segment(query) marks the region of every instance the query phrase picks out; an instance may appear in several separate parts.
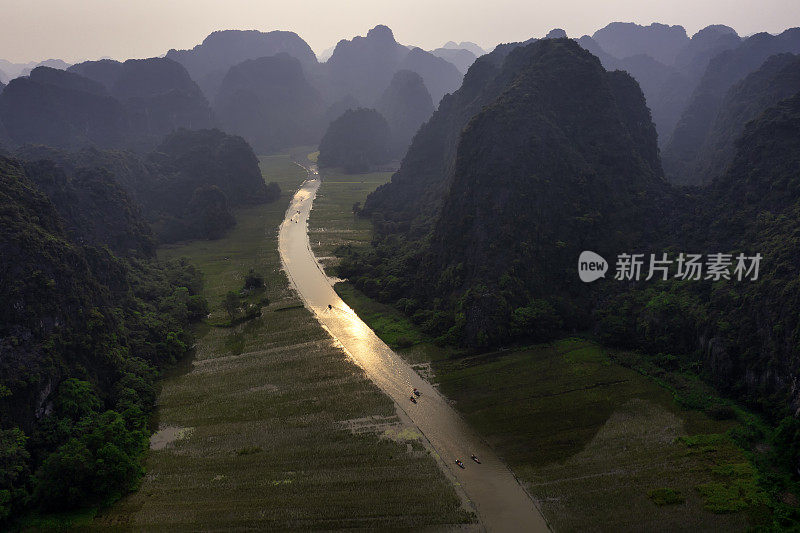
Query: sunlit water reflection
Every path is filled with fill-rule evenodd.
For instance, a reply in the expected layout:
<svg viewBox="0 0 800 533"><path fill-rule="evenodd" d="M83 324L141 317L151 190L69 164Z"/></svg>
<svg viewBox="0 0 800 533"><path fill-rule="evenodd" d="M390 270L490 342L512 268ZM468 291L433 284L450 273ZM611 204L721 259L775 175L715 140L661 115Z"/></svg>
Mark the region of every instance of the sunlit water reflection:
<svg viewBox="0 0 800 533"><path fill-rule="evenodd" d="M380 339L335 292L310 248L307 231L307 221L320 180L315 168L309 170L309 178L296 193L280 228L279 246L282 262L294 288L322 325L357 364L363 368L370 379L395 401L398 407L422 432L441 458L441 463L459 484L475 507L482 524L490 531L547 531L546 523L531 499L509 470L492 451L471 429L438 392ZM422 392L417 405L409 401L414 387ZM474 453L481 459L482 464L475 464L468 458ZM453 463L459 457L467 468L461 469Z"/></svg>

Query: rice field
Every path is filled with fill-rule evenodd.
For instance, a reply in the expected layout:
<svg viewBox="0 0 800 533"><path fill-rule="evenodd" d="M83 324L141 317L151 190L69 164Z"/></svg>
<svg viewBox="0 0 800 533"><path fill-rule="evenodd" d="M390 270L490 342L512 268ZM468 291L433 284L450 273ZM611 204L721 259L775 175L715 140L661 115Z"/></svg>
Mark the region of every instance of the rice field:
<svg viewBox="0 0 800 533"><path fill-rule="evenodd" d="M393 405L338 348L290 290L277 253L277 228L293 193L305 177L305 172L286 155L260 158L266 181L278 181L283 191L280 202L236 211L237 227L225 238L215 241L199 241L160 250L160 258L186 257L202 270L206 281L205 293L212 307L211 324L223 316L222 299L226 292L240 290L250 267L264 275L268 301L261 316L232 328L206 327L198 341L193 359L163 381L158 404L155 436L146 459L146 475L139 489L97 516L91 527L159 531L260 529L416 528L463 524L473 518L462 509L460 498L416 436L390 430L398 420Z"/></svg>

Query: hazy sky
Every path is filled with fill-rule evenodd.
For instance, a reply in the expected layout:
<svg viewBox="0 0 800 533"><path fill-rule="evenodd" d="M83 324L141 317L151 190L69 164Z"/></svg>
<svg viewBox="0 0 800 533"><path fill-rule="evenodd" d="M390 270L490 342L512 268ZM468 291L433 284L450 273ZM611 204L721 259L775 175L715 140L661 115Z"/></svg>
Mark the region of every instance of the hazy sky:
<svg viewBox="0 0 800 533"><path fill-rule="evenodd" d="M800 26L800 0L395 0L44 0L0 0L0 58L18 62L59 57L70 62L107 56L119 59L161 55L171 48L190 48L215 29L291 30L297 32L318 53L342 39L364 34L377 23L392 27L398 42L432 49L449 40L471 40L488 49L500 42L517 41L544 34L553 27L562 27L573 37L589 34L612 21L628 21L646 24L654 21L683 25L690 35L707 24L718 23L733 26L742 36L764 30L774 33L793 26Z"/></svg>

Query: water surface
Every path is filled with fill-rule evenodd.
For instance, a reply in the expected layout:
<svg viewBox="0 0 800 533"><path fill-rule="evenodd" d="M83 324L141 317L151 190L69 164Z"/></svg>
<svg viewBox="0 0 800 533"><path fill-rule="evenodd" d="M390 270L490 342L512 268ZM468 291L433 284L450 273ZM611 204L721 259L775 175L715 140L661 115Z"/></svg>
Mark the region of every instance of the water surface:
<svg viewBox="0 0 800 533"><path fill-rule="evenodd" d="M398 355L376 335L336 293L310 248L307 229L307 222L315 195L321 183L316 168L309 169L309 178L295 194L279 231L279 247L282 263L291 283L304 302L323 326L380 389L394 400L401 414L405 414L427 439L441 459L440 463L463 490L475 509L482 524L490 531L548 531L546 522L530 497L511 472L494 453L471 429L438 391L422 378ZM415 386L422 394L416 405L409 399ZM476 454L483 464L476 464L470 458L471 454ZM460 458L466 467L462 470L454 462Z"/></svg>

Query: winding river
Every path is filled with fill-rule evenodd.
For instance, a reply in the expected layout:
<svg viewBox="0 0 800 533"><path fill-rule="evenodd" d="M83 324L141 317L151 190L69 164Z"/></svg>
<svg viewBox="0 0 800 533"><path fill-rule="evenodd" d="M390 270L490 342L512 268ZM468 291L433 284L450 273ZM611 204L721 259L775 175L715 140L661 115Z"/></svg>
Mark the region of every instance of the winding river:
<svg viewBox="0 0 800 533"><path fill-rule="evenodd" d="M484 441L479 438L439 392L413 370L410 365L394 352L339 298L310 248L307 229L307 222L316 193L321 183L317 170L311 167L308 178L295 194L279 232L279 248L283 266L295 290L322 325L379 388L393 399L401 416L419 429L438 456L440 465L478 515L480 523L489 531L548 531L548 526L530 496L507 467ZM414 387L422 391L418 403L414 404L409 399ZM479 465L469 459L473 453L482 461ZM454 463L457 458L465 462L463 470Z"/></svg>

